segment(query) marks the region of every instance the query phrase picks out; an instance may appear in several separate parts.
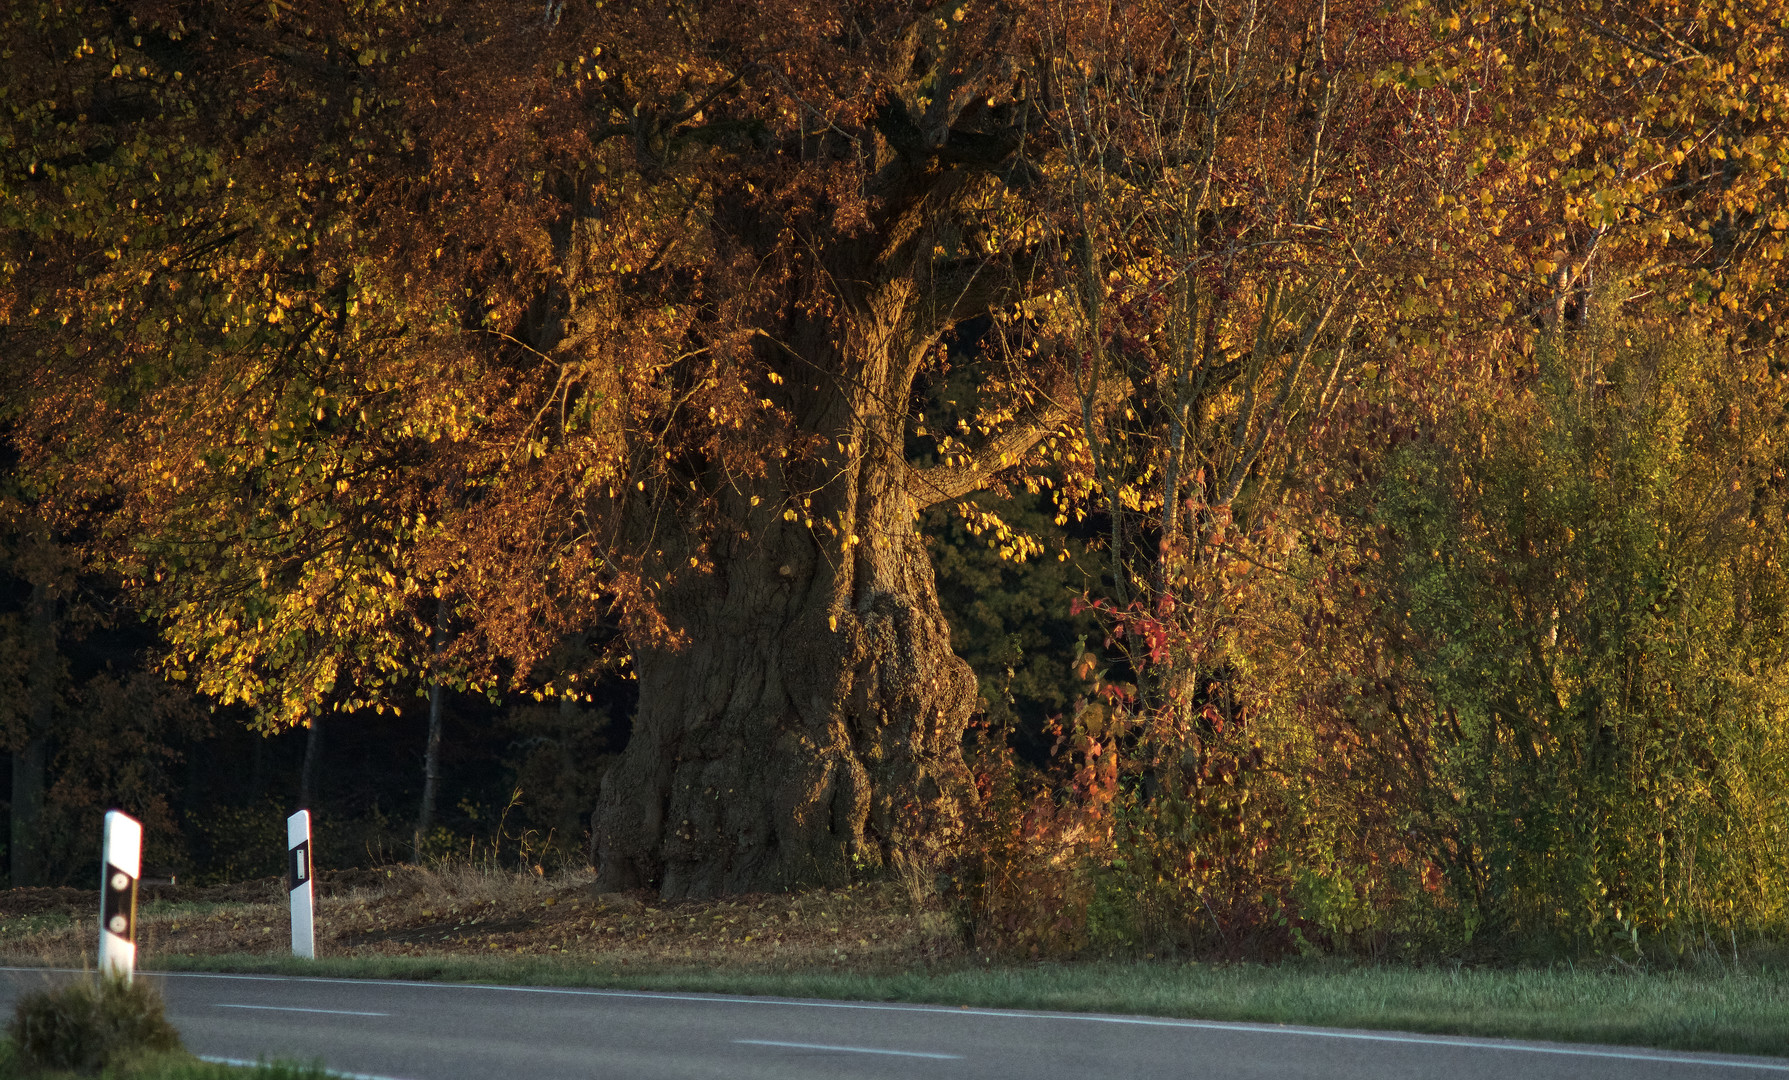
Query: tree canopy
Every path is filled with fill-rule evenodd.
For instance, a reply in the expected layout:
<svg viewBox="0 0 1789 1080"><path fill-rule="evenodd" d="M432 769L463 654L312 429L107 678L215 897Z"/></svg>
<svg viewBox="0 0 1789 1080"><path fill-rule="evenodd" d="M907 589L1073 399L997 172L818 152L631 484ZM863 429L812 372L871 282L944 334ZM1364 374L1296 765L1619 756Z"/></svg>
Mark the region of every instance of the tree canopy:
<svg viewBox="0 0 1789 1080"><path fill-rule="evenodd" d="M1451 401L1533 401L1544 357L1594 326L1669 327L1730 352L1744 396L1776 374L1789 201L1785 16L1766 0L1225 2L708 2L46 2L8 10L0 139L0 288L9 421L32 510L109 562L166 635L168 673L278 729L327 709L391 708L425 680L484 692L574 695L616 673L642 681L633 739L605 781L592 841L607 880L690 894L828 879L907 850L950 848L981 799L960 750L977 697L970 669L953 654L918 519L948 505L1012 561L1068 555L1059 538L1003 520L975 492L1049 494L1056 529L1086 522L1102 566L1085 597L1124 673L1098 682L1152 785L1224 712L1265 716L1334 641L1310 609L1366 587L1362 499L1412 438L1470 455L1486 430L1439 423ZM1076 752L1120 745L1117 723Z"/></svg>

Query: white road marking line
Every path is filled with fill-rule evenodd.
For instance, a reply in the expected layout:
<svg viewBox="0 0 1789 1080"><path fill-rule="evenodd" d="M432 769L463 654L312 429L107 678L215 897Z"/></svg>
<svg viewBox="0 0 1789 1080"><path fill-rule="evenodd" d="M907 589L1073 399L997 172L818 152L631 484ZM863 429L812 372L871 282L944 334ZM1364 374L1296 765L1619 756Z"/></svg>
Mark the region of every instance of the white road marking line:
<svg viewBox="0 0 1789 1080"><path fill-rule="evenodd" d="M212 1007L238 1009L325 1014L376 1017L386 1017L392 1015L385 1012L375 1012L261 1005L214 1003Z"/></svg>
<svg viewBox="0 0 1789 1080"><path fill-rule="evenodd" d="M964 1056L953 1054L828 1045L754 1039L734 1039L733 1043L740 1044L773 1047L858 1053L946 1060L960 1060Z"/></svg>
<svg viewBox="0 0 1789 1080"><path fill-rule="evenodd" d="M1256 1023L1211 1021L909 1004L884 1004L614 990L503 986L494 984L450 983L189 972L138 972L156 977L275 982L306 982L334 985L401 987L412 989L451 989L806 1008L923 1013L1197 1029L1346 1040L1461 1047L1486 1050L1643 1061L1789 1073L1789 1063L1696 1056L1665 1051L1622 1050L1486 1041L1463 1037L1384 1034ZM41 972L79 970L0 966L0 971Z"/></svg>
<svg viewBox="0 0 1789 1080"><path fill-rule="evenodd" d="M195 1055L202 1061L236 1067L254 1068L266 1061L256 1061L207 1055ZM334 1080L397 1080L394 1078L373 1074L351 1073L327 1070L327 1075Z"/></svg>

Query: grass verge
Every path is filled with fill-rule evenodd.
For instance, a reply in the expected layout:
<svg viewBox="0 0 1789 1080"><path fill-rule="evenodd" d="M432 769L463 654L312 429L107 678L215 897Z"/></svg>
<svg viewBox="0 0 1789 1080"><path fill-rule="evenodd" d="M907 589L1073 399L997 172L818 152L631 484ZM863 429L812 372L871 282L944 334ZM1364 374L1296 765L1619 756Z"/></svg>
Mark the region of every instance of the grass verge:
<svg viewBox="0 0 1789 1080"><path fill-rule="evenodd" d="M1789 973L1589 972L1565 968L1515 970L1315 963L1214 965L1157 962L973 965L935 971L721 971L667 966L632 970L540 957L408 957L324 958L317 961L241 954L155 958L157 969L714 993L924 1003L957 1006L1107 1013L1645 1046L1677 1050L1789 1056Z"/></svg>
<svg viewBox="0 0 1789 1080"><path fill-rule="evenodd" d="M1632 968L1617 961L1527 969L1382 966L1335 961L1256 965L1197 965L1144 958L993 964L965 949L942 912L913 910L899 890L872 884L813 892L665 902L645 893L602 893L588 874L543 878L446 866L347 872L320 882L317 944L325 959L311 963L282 956L286 917L284 883L271 880L187 891L146 908L139 925L143 963L148 968L899 1001L961 1006L1098 1012L1604 1043L1789 1057L1789 953L1759 953L1729 965L1704 956L1680 967ZM79 967L88 953L96 892L0 890L0 962ZM14 936L10 921L54 913L80 921Z"/></svg>
<svg viewBox="0 0 1789 1080"><path fill-rule="evenodd" d="M172 1053L144 1055L104 1070L96 1075L81 1076L68 1072L43 1072L25 1073L15 1059L12 1044L0 1038L0 1077L28 1077L32 1080L336 1080L335 1076L320 1067L277 1062L241 1067L205 1062L185 1053Z"/></svg>

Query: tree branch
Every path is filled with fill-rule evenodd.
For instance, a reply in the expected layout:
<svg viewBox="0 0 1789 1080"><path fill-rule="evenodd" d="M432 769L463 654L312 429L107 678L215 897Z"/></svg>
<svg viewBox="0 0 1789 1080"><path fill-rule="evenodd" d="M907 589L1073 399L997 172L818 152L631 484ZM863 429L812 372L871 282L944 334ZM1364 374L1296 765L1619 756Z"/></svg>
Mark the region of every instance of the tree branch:
<svg viewBox="0 0 1789 1080"><path fill-rule="evenodd" d="M1038 296L1056 287L1053 276L1048 273L1047 252L1042 244L1035 244L1017 251L961 260L933 271L928 294L921 309L931 325L941 331L968 319Z"/></svg>
<svg viewBox="0 0 1789 1080"><path fill-rule="evenodd" d="M906 486L909 494L920 508L960 498L982 488L994 473L1017 462L1038 443L1074 416L1073 406L1047 395L1040 395L1037 403L1020 414L1009 428L989 441L976 453L960 464L909 468Z"/></svg>
<svg viewBox="0 0 1789 1080"><path fill-rule="evenodd" d="M963 497L982 488L995 473L1017 463L1042 440L1077 416L1081 403L1075 393L1072 375L1065 369L1059 369L1048 386L1037 390L1031 403L1016 416L1012 424L959 464L909 468L906 488L918 507L922 508ZM1101 394L1101 405L1110 404L1123 394ZM1104 380L1107 386L1122 386L1117 380Z"/></svg>

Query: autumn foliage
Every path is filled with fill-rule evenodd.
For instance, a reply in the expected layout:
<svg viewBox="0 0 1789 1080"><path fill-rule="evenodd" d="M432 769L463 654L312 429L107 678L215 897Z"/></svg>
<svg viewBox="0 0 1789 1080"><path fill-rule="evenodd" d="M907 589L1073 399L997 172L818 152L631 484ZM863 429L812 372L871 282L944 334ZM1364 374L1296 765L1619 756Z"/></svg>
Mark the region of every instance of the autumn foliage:
<svg viewBox="0 0 1789 1080"><path fill-rule="evenodd" d="M1097 506L1107 570L1076 605L1099 616L1106 637L1075 666L1085 696L1062 720L1053 764L1032 778L997 754L983 760L990 824L955 884L975 933L1021 951L1143 947L1245 955L1336 949L1377 953L1575 951L1681 955L1782 925L1781 777L1779 555L1782 198L1781 90L1760 68L1782 62L1781 13L1702 7L1411 6L1402 10L1329 8L1282 22L1233 10L1166 37L1115 20L1085 40L1094 70L1129 70L1139 55L1182 79L1096 79L1080 99L1076 135L1104 149L1136 131L1189 165L1187 190L1107 170L1075 190L1077 211L1124 239L1088 253L1074 328L1084 352L1114 361L1084 378L1079 456L1059 476L1061 523ZM1098 378L1121 380L1103 410Z"/></svg>
<svg viewBox="0 0 1789 1080"><path fill-rule="evenodd" d="M8 412L26 507L117 573L165 636L167 673L277 729L329 710L400 707L423 681L496 695L579 696L598 679L640 679L633 739L603 782L591 845L606 881L683 896L840 880L865 868L935 866L978 943L1039 953L1136 946L1253 955L1328 949L1690 948L1789 926L1783 776L1783 258L1789 238L1789 22L1766 0L981 3L117 3L51 3L8 13L0 265ZM1076 699L1015 754L1014 713L980 721L915 520L943 507L1011 564L1076 556L1084 581L1059 604L1098 630L1057 665ZM1050 507L1051 526L1020 529L1012 496Z"/></svg>

